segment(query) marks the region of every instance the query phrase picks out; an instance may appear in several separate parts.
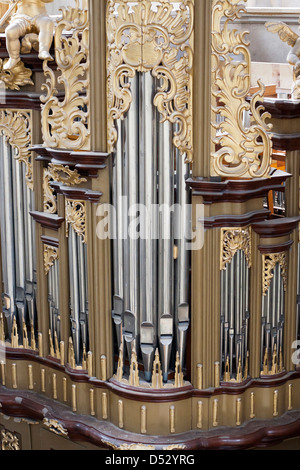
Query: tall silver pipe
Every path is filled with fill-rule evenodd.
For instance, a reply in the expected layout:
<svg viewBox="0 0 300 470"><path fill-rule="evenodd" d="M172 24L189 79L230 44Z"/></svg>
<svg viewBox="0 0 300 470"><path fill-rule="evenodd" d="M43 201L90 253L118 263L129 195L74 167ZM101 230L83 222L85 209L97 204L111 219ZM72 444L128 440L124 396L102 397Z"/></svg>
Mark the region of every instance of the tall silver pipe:
<svg viewBox="0 0 300 470"><path fill-rule="evenodd" d="M189 279L190 253L187 249L187 238L186 229L191 225L190 200L191 195L190 190L186 184L186 180L190 175L190 165L185 162L185 157L176 149L176 203L180 210L179 214L175 213L176 218L175 223L175 233L178 252L175 267L175 278L176 282L175 293L175 313L176 335L177 350L179 354L181 368L183 368L185 361L186 345L187 335L190 324L189 299Z"/></svg>
<svg viewBox="0 0 300 470"><path fill-rule="evenodd" d="M1 139L2 155L1 182L2 194L1 201L3 218L2 219L1 230L2 252L4 267L3 271L4 291L4 313L7 319L9 337L10 338L13 319L16 313L15 300L15 264L14 237L12 191L12 150L9 144L6 143L4 136L2 136Z"/></svg>
<svg viewBox="0 0 300 470"><path fill-rule="evenodd" d="M15 273L16 303L20 325L27 320L27 311L25 303L25 265L28 254L25 250L25 226L24 221L25 217L23 191L23 177L22 166L15 158L15 149L12 152L12 177L13 199L14 238L15 250Z"/></svg>
<svg viewBox="0 0 300 470"><path fill-rule="evenodd" d="M71 321L71 327L74 349L76 363L79 364L80 360L80 304L79 293L78 270L78 262L76 238L77 236L75 232L71 226L69 228L69 239L68 243L69 251L69 261L70 283L70 299Z"/></svg>
<svg viewBox="0 0 300 470"><path fill-rule="evenodd" d="M85 265L85 256L84 245L83 240L81 236L76 236L77 249L78 263L77 270L78 268L79 293L80 315L81 340L87 348L87 330L86 307L86 291L85 280L86 276Z"/></svg>
<svg viewBox="0 0 300 470"><path fill-rule="evenodd" d="M233 373L233 366L234 344L235 333L234 316L234 297L235 269L235 257L233 257L229 266L230 276L230 280L229 313L229 357L230 373L231 377Z"/></svg>
<svg viewBox="0 0 300 470"><path fill-rule="evenodd" d="M124 311L123 290L124 276L123 267L124 269L123 254L123 187L123 171L122 132L122 124L119 119L116 123L118 137L114 159L113 172L113 178L112 199L115 212L114 226L113 251L114 294L113 303L113 311L112 315L115 326L118 348L119 349L122 342L123 329Z"/></svg>
<svg viewBox="0 0 300 470"><path fill-rule="evenodd" d="M155 83L150 71L139 75L140 85L140 134L139 138L140 148L140 202L145 208L148 215L145 219L142 229L143 233L140 243L140 343L146 380L151 381L152 367L157 339L157 242L155 238L157 231L157 221L156 216L152 211L153 207L157 202L157 147L156 112L153 105L153 99L155 88Z"/></svg>
<svg viewBox="0 0 300 470"><path fill-rule="evenodd" d="M139 201L139 100L139 78L137 75L129 80L132 96L132 102L125 121L124 160L124 192L127 198L127 206L124 212L125 217L124 224L127 228L137 217L137 205ZM125 261L124 266L125 271L124 288L124 337L127 348L129 359L134 348L137 354L139 351L139 283L140 279L139 274L139 240L134 229L133 233L129 233L125 241L124 252ZM129 215L129 210L133 211L132 215Z"/></svg>
<svg viewBox="0 0 300 470"><path fill-rule="evenodd" d="M173 277L174 273L173 250L174 245L173 232L173 222L170 210L174 204L174 162L172 148L172 130L169 122L165 121L159 125L159 158L159 203L160 209L165 207L167 212L165 215L162 209L160 215L159 259L158 281L159 285L158 311L159 319L159 342L161 354L162 371L164 381L168 381L168 373L173 341L174 317L173 319L174 301L174 290Z"/></svg>

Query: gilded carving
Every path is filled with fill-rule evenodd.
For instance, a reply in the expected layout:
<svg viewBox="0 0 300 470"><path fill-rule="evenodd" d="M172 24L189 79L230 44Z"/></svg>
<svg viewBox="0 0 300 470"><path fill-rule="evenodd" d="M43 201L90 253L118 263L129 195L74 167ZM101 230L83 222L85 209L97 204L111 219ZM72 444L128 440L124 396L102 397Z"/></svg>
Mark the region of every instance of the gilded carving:
<svg viewBox="0 0 300 470"><path fill-rule="evenodd" d="M44 267L45 275L49 275L48 274L51 268L54 264L57 259L58 259L59 255L59 251L57 247L55 247L45 244L44 247Z"/></svg>
<svg viewBox="0 0 300 470"><path fill-rule="evenodd" d="M245 32L240 33L236 29L232 29L230 23L239 18L243 10L239 0L213 0L212 66L212 90L213 102L212 109L214 118L212 124L214 130L213 137L213 143L216 149L211 154L211 176L254 178L261 178L268 177L270 172L272 143L269 132L273 126L266 124L266 119L271 116L263 111L263 106L258 103L263 101L264 89L262 83L258 82L259 90L251 99L249 103L246 99L250 92L251 59L249 49L249 44L245 38ZM250 125L245 122L244 117L247 113L252 115Z"/></svg>
<svg viewBox="0 0 300 470"><path fill-rule="evenodd" d="M0 79L4 84L6 89L15 90L19 91L21 86L34 85L34 83L31 78L32 76L32 70L25 67L24 62L20 61L12 68L6 70L6 66L8 59L4 60L0 59Z"/></svg>
<svg viewBox="0 0 300 470"><path fill-rule="evenodd" d="M65 208L66 228L68 237L69 233L69 223L77 235L82 237L84 243L86 243L86 206L85 201L77 201L66 199Z"/></svg>
<svg viewBox="0 0 300 470"><path fill-rule="evenodd" d="M88 76L89 66L89 14L87 8L80 9L79 0L75 0L75 7L61 8L62 17L57 24L54 35L55 57L58 75L49 67L47 61L44 62L44 73L46 77L46 82L43 87L47 94L42 97L42 127L44 146L52 148L59 148L73 150L90 150L89 111L89 80ZM59 85L63 85L64 100L58 96ZM67 37L67 32L72 32L72 37Z"/></svg>
<svg viewBox="0 0 300 470"><path fill-rule="evenodd" d="M248 267L251 267L251 227L244 227L242 228L223 228L221 231L221 270L226 269L227 264L231 262L233 258L237 251L242 250L244 253L247 261Z"/></svg>
<svg viewBox="0 0 300 470"><path fill-rule="evenodd" d="M175 146L185 155L188 161L192 161L192 67L193 55L192 38L194 19L194 0L181 0L179 10L174 11L174 3L169 0L162 0L153 7L153 2L149 0L140 0L134 3L124 0L119 1L109 0L107 10L107 79L108 139L109 151L112 152L118 137L114 120L123 119L132 102L131 90L127 80L134 77L137 72L144 72L152 70L152 76L161 81L154 99L154 104L162 116L162 121L168 121L179 126L175 133L173 141Z"/></svg>
<svg viewBox="0 0 300 470"><path fill-rule="evenodd" d="M21 445L19 437L16 434L3 429L2 431L1 429L1 450L6 451L17 451L21 450Z"/></svg>
<svg viewBox="0 0 300 470"><path fill-rule="evenodd" d="M284 290L286 291L287 283L287 256L286 252L279 253L263 255L263 295L266 296L267 292L270 287L271 281L274 275L274 269L277 263L281 264L280 265L281 271L281 275L283 279Z"/></svg>
<svg viewBox="0 0 300 470"><path fill-rule="evenodd" d="M0 130L5 137L7 145L11 145L16 150L16 154L15 158L20 162L24 163L26 167L26 181L29 188L33 190L33 180L31 156L31 152L29 149L31 145L32 116L31 111L11 110L0 110Z"/></svg>
<svg viewBox="0 0 300 470"><path fill-rule="evenodd" d="M52 419L44 418L43 423L50 431L58 435L63 436L68 436L68 432L67 429L64 428L62 424L57 421L58 420Z"/></svg>
<svg viewBox="0 0 300 470"><path fill-rule="evenodd" d="M51 181L62 183L67 186L79 185L82 183L88 181L80 176L77 170L72 170L67 166L59 164L54 164L50 163L47 168L44 169L43 185L44 195L44 212L54 214L57 212L57 202L56 197L53 190L51 186Z"/></svg>

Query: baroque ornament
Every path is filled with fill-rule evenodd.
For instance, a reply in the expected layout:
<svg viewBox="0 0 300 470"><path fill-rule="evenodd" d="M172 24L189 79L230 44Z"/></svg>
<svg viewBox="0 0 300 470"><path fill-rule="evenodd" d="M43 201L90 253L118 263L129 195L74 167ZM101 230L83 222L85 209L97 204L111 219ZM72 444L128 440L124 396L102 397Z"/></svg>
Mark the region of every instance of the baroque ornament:
<svg viewBox="0 0 300 470"><path fill-rule="evenodd" d="M178 127L174 134L173 143L186 157L187 161L192 161L192 74L193 50L194 0L181 0L177 12L174 8L174 3L169 0L162 0L155 2L148 0L139 0L133 3L128 0L109 0L107 8L107 54L108 138L109 152L113 151L118 138L115 120L123 119L132 102L132 97L128 79L134 77L137 72L143 72L152 71L152 75L160 82L153 102L162 116L162 122L168 121Z"/></svg>
<svg viewBox="0 0 300 470"><path fill-rule="evenodd" d="M56 197L53 190L51 186L51 181L62 183L67 186L79 185L80 184L87 181L86 179L81 177L77 170L72 170L67 166L59 164L54 164L50 163L47 168L44 169L43 185L44 195L44 212L54 214L57 212L57 204Z"/></svg>
<svg viewBox="0 0 300 470"><path fill-rule="evenodd" d="M212 124L214 130L213 140L216 150L211 153L211 176L252 178L262 178L269 177L272 145L269 132L272 128L271 124L266 124L266 119L272 117L267 113L263 111L264 107L260 104L263 100L264 86L258 81L259 90L248 102L246 98L250 95L250 82L251 60L248 44L245 38L246 31L241 33L234 29L230 29L230 23L239 18L243 8L240 4L240 0L213 0L212 66L212 86L213 104L212 109L214 117ZM244 117L248 112L252 115L250 124L245 124Z"/></svg>
<svg viewBox="0 0 300 470"><path fill-rule="evenodd" d="M274 269L277 263L281 264L280 265L281 271L281 275L283 279L284 291L286 291L287 283L287 268L288 270L287 261L287 256L286 252L277 253L264 255L263 256L263 295L266 296L267 292L270 287L271 281L274 275Z"/></svg>
<svg viewBox="0 0 300 470"><path fill-rule="evenodd" d="M44 146L52 148L61 148L71 150L90 150L89 111L89 81L88 77L89 67L89 14L86 8L80 9L79 0L75 0L75 8L67 7L62 9L62 17L57 24L54 37L55 53L58 75L48 66L48 62L44 61L44 72L47 78L43 88L47 92L42 98L42 126ZM64 85L64 99L59 98L57 84ZM72 37L65 36L68 31L72 31Z"/></svg>
<svg viewBox="0 0 300 470"><path fill-rule="evenodd" d="M5 137L7 145L11 145L16 150L16 154L15 158L21 163L24 163L26 167L26 181L29 188L33 190L33 178L31 156L31 152L29 149L31 145L32 116L31 111L11 110L0 110L0 131Z"/></svg>
<svg viewBox="0 0 300 470"><path fill-rule="evenodd" d="M6 451L17 451L21 450L21 446L20 441L17 435L13 433L6 430L2 430L1 433L1 450Z"/></svg>
<svg viewBox="0 0 300 470"><path fill-rule="evenodd" d="M69 233L69 223L77 235L82 237L84 243L86 243L86 205L85 201L77 201L66 199L65 207L66 217L66 223L67 237Z"/></svg>
<svg viewBox="0 0 300 470"><path fill-rule="evenodd" d="M58 420L52 419L44 418L43 423L46 427L48 427L50 431L58 435L63 436L68 436L68 432L67 429L64 428L62 424L57 421Z"/></svg>
<svg viewBox="0 0 300 470"><path fill-rule="evenodd" d="M58 258L59 257L59 253L58 248L48 245L44 245L44 265L45 275L48 275L49 272L54 263Z"/></svg>
<svg viewBox="0 0 300 470"><path fill-rule="evenodd" d="M232 262L232 260L237 251L241 250L244 252L247 262L249 269L251 266L251 227L245 227L243 228L223 228L221 231L221 270L226 269L227 264Z"/></svg>
<svg viewBox="0 0 300 470"><path fill-rule="evenodd" d="M21 86L34 85L34 83L31 78L32 74L32 70L25 67L24 62L20 61L12 68L6 71L4 68L8 61L8 59L4 60L0 59L0 79L4 84L6 89L15 90L19 91Z"/></svg>

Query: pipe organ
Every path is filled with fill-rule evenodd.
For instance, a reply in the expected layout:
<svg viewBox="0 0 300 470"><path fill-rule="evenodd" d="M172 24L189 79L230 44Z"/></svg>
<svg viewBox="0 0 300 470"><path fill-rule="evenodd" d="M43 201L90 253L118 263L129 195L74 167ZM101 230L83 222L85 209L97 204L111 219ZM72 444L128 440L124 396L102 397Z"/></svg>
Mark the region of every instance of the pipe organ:
<svg viewBox="0 0 300 470"><path fill-rule="evenodd" d="M254 93L251 87L251 59L245 33L236 27L244 9L240 0L135 0L75 0L58 11L51 53L54 60L40 60L36 52L22 48L21 60L8 74L2 67L9 55L2 40L0 50L0 78L6 86L5 101L0 103L0 213L1 261L0 280L2 300L0 315L0 439L2 449L81 449L136 450L253 449L300 436L300 368L296 342L299 338L299 150L300 101L267 97L262 79Z"/></svg>

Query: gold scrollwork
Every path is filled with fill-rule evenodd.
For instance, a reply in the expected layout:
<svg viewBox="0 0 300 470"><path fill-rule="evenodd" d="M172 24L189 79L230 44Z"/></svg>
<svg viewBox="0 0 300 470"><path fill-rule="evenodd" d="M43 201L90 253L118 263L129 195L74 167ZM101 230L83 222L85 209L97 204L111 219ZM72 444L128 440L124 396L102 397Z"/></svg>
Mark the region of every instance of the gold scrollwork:
<svg viewBox="0 0 300 470"><path fill-rule="evenodd" d="M77 235L82 237L84 243L86 243L86 205L85 201L78 201L66 199L65 205L66 227L66 234L68 238L69 232L69 223Z"/></svg>
<svg viewBox="0 0 300 470"><path fill-rule="evenodd" d="M212 126L214 130L213 137L213 142L216 147L211 156L211 176L254 178L264 178L269 176L271 162L272 144L269 132L273 127L265 122L271 116L264 111L264 107L259 103L263 102L264 87L259 80L259 90L251 99L249 103L246 98L250 95L250 82L251 60L249 49L249 43L245 38L246 32L239 32L229 24L239 18L243 8L239 0L213 0L212 68L212 91L213 101L212 110L215 118ZM250 124L246 123L244 119L247 114L252 115ZM242 61L238 57L243 57Z"/></svg>
<svg viewBox="0 0 300 470"><path fill-rule="evenodd" d="M12 146L12 148L16 149L17 153L15 157L20 163L24 163L26 167L26 181L29 188L33 190L33 177L31 157L31 152L29 149L31 145L32 116L31 111L15 110L2 110L0 112L0 131L5 136L7 144Z"/></svg>
<svg viewBox="0 0 300 470"><path fill-rule="evenodd" d="M48 65L47 61L43 62L44 72L47 78L43 88L47 92L42 98L42 126L44 146L52 148L60 148L74 150L90 150L89 111L89 80L88 76L89 66L89 13L87 8L80 9L79 0L75 0L75 7L62 8L62 17L57 24L54 39L57 70L60 75L56 79L56 74ZM60 99L58 95L57 84L63 84L65 94L64 99ZM72 37L67 37L65 33L72 30Z"/></svg>
<svg viewBox="0 0 300 470"><path fill-rule="evenodd" d="M167 0L161 0L153 7L153 2L149 0L139 0L133 3L126 0L117 1L109 0L107 10L107 79L108 139L109 151L112 152L118 137L115 125L115 120L124 118L125 114L129 109L132 101L131 91L127 79L135 76L136 72L144 72L152 70L152 76L161 81L153 102L162 116L162 121L167 121L178 125L173 140L175 146L186 157L187 161L192 161L192 76L193 48L192 44L194 20L194 0L181 0L178 11L174 10L174 2Z"/></svg>
<svg viewBox="0 0 300 470"><path fill-rule="evenodd" d="M279 263L281 270L281 274L283 281L284 291L286 291L287 283L287 256L286 252L270 254L263 255L263 295L266 296L267 292L270 287L271 281L274 275L274 269L277 263Z"/></svg>
<svg viewBox="0 0 300 470"><path fill-rule="evenodd" d="M1 429L1 450L6 451L17 451L21 450L21 446L19 437L15 434L9 431L3 429L2 431Z"/></svg>
<svg viewBox="0 0 300 470"><path fill-rule="evenodd" d="M251 227L245 227L241 228L223 228L221 231L221 270L226 269L226 265L231 262L233 258L237 251L241 250L244 252L248 266L251 267Z"/></svg>
<svg viewBox="0 0 300 470"><path fill-rule="evenodd" d="M79 185L82 183L87 181L86 179L81 177L77 170L72 170L67 166L60 164L54 164L50 163L47 168L44 169L43 183L44 199L44 212L54 214L57 212L57 204L56 197L53 190L51 186L51 181L62 183L67 186Z"/></svg>
<svg viewBox="0 0 300 470"><path fill-rule="evenodd" d="M58 435L63 436L68 436L68 432L67 429L64 428L62 424L57 421L58 420L52 419L44 418L43 423L46 427L48 427L50 431Z"/></svg>
<svg viewBox="0 0 300 470"><path fill-rule="evenodd" d="M44 247L44 267L45 275L48 275L49 272L54 263L58 258L59 256L59 252L58 248L48 245L45 244Z"/></svg>

